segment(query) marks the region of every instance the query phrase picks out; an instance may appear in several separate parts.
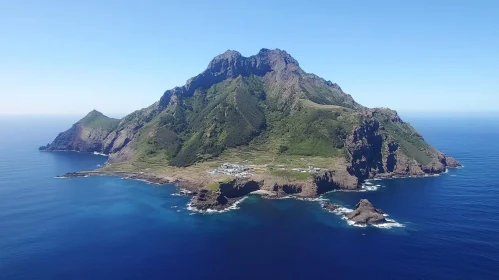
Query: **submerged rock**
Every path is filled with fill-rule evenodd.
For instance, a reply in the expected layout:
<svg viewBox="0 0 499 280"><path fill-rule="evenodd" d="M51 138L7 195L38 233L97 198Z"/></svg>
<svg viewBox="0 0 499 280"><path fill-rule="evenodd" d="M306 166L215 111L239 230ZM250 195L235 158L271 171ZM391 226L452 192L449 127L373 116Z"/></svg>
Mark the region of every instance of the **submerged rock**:
<svg viewBox="0 0 499 280"><path fill-rule="evenodd" d="M86 177L87 175L86 173L78 172L71 172L67 173L63 175L57 176L57 178L71 178Z"/></svg>
<svg viewBox="0 0 499 280"><path fill-rule="evenodd" d="M379 224L388 222L384 216L384 212L379 209L374 208L374 206L366 199L361 199L359 203L356 206L354 210L344 215L347 219L356 223L357 224Z"/></svg>
<svg viewBox="0 0 499 280"><path fill-rule="evenodd" d="M326 202L322 204L322 208L333 212L334 211L340 208L340 206L336 204L328 203L330 202Z"/></svg>

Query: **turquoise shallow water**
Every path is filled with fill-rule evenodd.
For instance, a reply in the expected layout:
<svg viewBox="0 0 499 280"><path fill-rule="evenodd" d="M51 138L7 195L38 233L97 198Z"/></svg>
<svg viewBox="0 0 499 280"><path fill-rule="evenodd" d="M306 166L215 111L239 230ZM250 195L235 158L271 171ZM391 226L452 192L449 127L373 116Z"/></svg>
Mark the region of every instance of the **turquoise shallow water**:
<svg viewBox="0 0 499 280"><path fill-rule="evenodd" d="M273 200L251 197L242 202L237 210L219 214L195 214L185 209L189 198L173 195L177 190L172 186L159 187L140 182L111 177L97 177L55 180L54 176L70 171L92 169L105 162L106 157L76 153L46 153L37 151L38 146L49 141L61 130L65 129L71 121L57 120L29 119L0 119L0 257L0 279L191 279L195 278L214 279L311 279L315 278L338 279L376 278L393 279L499 279L499 176L495 169L499 166L498 121L483 119L463 121L444 119L431 120L413 119L413 123L430 143L461 161L465 168L453 170L439 177L402 179L372 182L381 185L377 191L354 193L337 192L328 194L324 197L352 209L360 198L368 198L376 207L380 208L405 227L388 229L351 227L338 216L322 210L317 201Z"/></svg>

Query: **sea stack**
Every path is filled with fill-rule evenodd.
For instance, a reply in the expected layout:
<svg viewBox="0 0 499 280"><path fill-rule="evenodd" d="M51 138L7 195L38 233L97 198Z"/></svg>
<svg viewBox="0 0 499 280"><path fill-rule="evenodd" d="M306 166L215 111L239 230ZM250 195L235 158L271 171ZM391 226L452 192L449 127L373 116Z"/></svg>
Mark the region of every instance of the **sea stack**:
<svg viewBox="0 0 499 280"><path fill-rule="evenodd" d="M362 199L357 204L354 210L346 214L345 217L349 220L355 222L355 224L363 225L368 224L372 225L385 223L389 222L384 218L384 212L379 209L374 208L374 206L366 199Z"/></svg>

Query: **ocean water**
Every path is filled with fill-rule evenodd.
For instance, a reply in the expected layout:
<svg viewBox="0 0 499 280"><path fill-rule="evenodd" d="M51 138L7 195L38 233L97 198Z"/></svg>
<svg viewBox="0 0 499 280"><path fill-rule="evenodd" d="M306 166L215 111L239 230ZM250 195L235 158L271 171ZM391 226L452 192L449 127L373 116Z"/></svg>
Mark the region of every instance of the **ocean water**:
<svg viewBox="0 0 499 280"><path fill-rule="evenodd" d="M195 214L185 209L189 198L174 195L177 191L174 186L155 186L142 182L110 177L59 179L53 178L65 172L92 169L104 163L107 158L91 154L55 152L38 152L37 147L49 141L74 121L70 119L18 118L1 118L0 126L0 279L269 279L499 279L499 127L499 122L493 119L455 119L442 117L437 119L407 118L433 145L458 159L466 167L453 170L439 177L399 179L370 182L372 191L351 193L335 192L324 195L326 199L352 209L360 198L366 198L404 227L396 228L352 227L337 215L322 210L318 201L299 201L291 199L269 200L254 196L243 201L236 210L218 214Z"/></svg>

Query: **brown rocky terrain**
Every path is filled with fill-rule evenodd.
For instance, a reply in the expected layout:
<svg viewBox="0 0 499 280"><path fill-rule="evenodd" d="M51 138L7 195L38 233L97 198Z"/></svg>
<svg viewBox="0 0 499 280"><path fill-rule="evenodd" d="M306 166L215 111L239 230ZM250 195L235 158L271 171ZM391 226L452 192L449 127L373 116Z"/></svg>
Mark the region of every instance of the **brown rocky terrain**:
<svg viewBox="0 0 499 280"><path fill-rule="evenodd" d="M357 224L363 225L368 224L373 224L373 225L377 224L388 223L384 216L384 212L379 209L374 208L374 206L366 199L361 199L359 203L358 203L353 211L345 214L345 216L348 220L352 221Z"/></svg>

